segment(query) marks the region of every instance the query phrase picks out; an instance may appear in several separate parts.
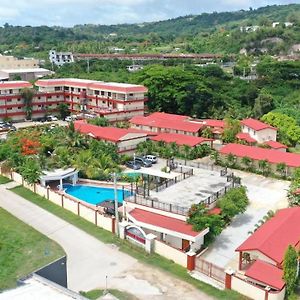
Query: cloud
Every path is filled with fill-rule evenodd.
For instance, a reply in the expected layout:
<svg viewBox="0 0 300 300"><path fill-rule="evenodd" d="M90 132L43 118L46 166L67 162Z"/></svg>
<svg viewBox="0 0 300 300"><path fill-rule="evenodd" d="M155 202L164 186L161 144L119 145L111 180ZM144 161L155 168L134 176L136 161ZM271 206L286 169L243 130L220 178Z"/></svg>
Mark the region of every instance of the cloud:
<svg viewBox="0 0 300 300"><path fill-rule="evenodd" d="M300 3L300 1L282 0L14 0L13 4L6 0L0 0L0 18L3 23L7 22L14 25L53 25L72 26L76 24L84 24L88 23L99 24L107 24L136 23L148 21L156 21L191 14L199 14L203 12L224 11L253 8L261 6L276 4Z"/></svg>

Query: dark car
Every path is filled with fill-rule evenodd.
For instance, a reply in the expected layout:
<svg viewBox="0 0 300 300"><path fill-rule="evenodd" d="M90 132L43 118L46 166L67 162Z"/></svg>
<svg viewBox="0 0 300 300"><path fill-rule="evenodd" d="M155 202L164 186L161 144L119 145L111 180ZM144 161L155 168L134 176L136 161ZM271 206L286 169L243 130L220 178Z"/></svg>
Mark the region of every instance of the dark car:
<svg viewBox="0 0 300 300"><path fill-rule="evenodd" d="M135 157L135 162L139 164L144 167L151 167L152 165L152 163L148 160L142 157Z"/></svg>
<svg viewBox="0 0 300 300"><path fill-rule="evenodd" d="M127 167L132 169L135 170L139 170L141 167L141 165L136 162L132 161L128 161L126 164Z"/></svg>

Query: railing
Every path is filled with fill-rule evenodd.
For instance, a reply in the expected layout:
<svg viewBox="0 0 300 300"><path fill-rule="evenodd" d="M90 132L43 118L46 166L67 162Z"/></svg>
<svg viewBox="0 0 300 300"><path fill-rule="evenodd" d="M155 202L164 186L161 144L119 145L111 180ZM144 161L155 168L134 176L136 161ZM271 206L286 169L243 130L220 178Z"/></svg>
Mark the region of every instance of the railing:
<svg viewBox="0 0 300 300"><path fill-rule="evenodd" d="M179 165L187 166L200 169L204 169L214 171L220 171L225 168L212 164L207 164L199 162L192 161L186 160L176 159L175 163L177 163Z"/></svg>
<svg viewBox="0 0 300 300"><path fill-rule="evenodd" d="M141 196L135 194L135 195L130 197L125 200L132 203L134 203L152 208L157 209L164 211L186 216L189 210L187 207L184 207L176 205L169 203L161 202L157 200L153 199L149 197L145 198Z"/></svg>

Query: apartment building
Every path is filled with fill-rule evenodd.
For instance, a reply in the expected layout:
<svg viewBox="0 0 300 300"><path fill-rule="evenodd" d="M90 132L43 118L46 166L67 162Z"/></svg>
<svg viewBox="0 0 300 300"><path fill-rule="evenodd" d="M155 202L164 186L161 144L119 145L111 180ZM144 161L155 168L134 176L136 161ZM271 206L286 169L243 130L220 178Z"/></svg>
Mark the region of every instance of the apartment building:
<svg viewBox="0 0 300 300"><path fill-rule="evenodd" d="M70 52L58 52L54 50L50 50L49 53L49 59L51 63L55 65L60 66L64 65L66 63L70 63L74 62L74 58L72 53Z"/></svg>
<svg viewBox="0 0 300 300"><path fill-rule="evenodd" d="M38 68L39 66L39 60L31 58L26 58L20 59L13 56L8 56L0 55L0 69L15 69L34 68Z"/></svg>
<svg viewBox="0 0 300 300"><path fill-rule="evenodd" d="M83 112L104 117L113 122L127 120L135 116L144 114L144 102L147 101L145 94L147 90L144 86L119 83L108 83L97 81L78 79L51 79L47 80L38 80L34 85L38 88L32 100L33 108L32 118L36 118L43 117L46 112L53 113L57 112L57 106L62 102L68 103L71 112ZM21 120L25 118L24 105L21 95L22 88L32 88L31 83L24 81L10 81L12 82L0 83L0 118L9 117L16 121Z"/></svg>

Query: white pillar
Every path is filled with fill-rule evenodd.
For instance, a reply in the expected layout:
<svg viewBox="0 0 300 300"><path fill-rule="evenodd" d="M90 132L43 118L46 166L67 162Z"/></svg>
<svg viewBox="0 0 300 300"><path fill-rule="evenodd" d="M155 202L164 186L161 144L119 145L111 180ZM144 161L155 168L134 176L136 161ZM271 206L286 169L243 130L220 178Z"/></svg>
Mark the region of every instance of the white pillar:
<svg viewBox="0 0 300 300"><path fill-rule="evenodd" d="M60 185L59 189L62 190L63 188L63 186L62 181L63 181L61 177L60 180Z"/></svg>
<svg viewBox="0 0 300 300"><path fill-rule="evenodd" d="M147 234L145 238L145 248L146 252L150 253L150 255L153 251L154 253L154 246L155 240L157 237L157 236L151 233L149 234Z"/></svg>
<svg viewBox="0 0 300 300"><path fill-rule="evenodd" d="M126 228L130 223L125 221L123 221L119 223L119 236L121 239L125 239L126 237L126 236L125 232Z"/></svg>

